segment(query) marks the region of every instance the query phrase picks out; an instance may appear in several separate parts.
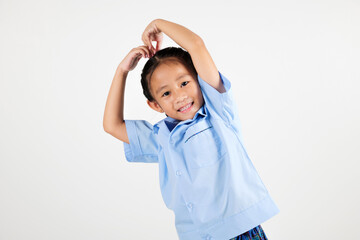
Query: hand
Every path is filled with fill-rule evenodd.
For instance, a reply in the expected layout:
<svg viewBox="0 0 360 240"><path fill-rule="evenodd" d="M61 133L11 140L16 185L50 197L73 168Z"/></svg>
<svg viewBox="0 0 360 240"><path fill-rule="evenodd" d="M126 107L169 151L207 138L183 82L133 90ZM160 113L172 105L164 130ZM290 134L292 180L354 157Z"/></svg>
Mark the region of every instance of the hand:
<svg viewBox="0 0 360 240"><path fill-rule="evenodd" d="M161 31L156 25L156 20L153 20L146 28L143 33L142 36L142 40L148 47L151 51L151 57L159 50L160 50L163 38L163 35ZM156 48L153 47L152 42L153 41L157 41Z"/></svg>
<svg viewBox="0 0 360 240"><path fill-rule="evenodd" d="M118 68L123 71L126 72L128 72L134 69L137 65L137 64L142 57L150 57L151 53L147 46L145 45L135 48L134 47L122 61L119 65Z"/></svg>

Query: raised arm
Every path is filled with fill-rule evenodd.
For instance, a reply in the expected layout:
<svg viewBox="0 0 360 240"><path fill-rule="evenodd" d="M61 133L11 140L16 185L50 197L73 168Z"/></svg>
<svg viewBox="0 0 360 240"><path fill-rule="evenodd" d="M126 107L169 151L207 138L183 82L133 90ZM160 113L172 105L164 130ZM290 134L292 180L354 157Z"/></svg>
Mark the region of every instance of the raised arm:
<svg viewBox="0 0 360 240"><path fill-rule="evenodd" d="M124 93L126 80L128 73L123 71L118 67L115 73L109 92L105 108L104 116L103 121L103 127L105 131L115 137L124 142L129 143L125 125L123 113L124 105Z"/></svg>
<svg viewBox="0 0 360 240"><path fill-rule="evenodd" d="M141 46L131 50L129 53L118 66L115 73L109 92L106 103L104 115L103 120L103 127L105 131L115 137L124 142L129 143L129 141L125 125L123 112L124 106L124 101L125 85L127 76L129 72L135 68L139 60L143 57L149 57L150 53L149 49L145 46Z"/></svg>
<svg viewBox="0 0 360 240"><path fill-rule="evenodd" d="M220 92L225 92L225 89L222 83L216 66L201 37L185 27L175 23L162 19L155 19L148 25L143 34L142 37L143 42L150 48L151 48L154 54L156 50L155 50L150 41L156 40L162 31L164 33L177 43L178 45L187 50L190 54L194 65L197 72L200 77L210 85L216 89Z"/></svg>

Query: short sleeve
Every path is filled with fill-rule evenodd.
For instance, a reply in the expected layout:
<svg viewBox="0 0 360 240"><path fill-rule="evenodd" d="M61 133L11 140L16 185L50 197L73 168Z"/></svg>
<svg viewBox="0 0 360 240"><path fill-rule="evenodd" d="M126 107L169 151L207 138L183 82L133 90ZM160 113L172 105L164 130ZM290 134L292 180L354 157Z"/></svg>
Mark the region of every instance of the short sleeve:
<svg viewBox="0 0 360 240"><path fill-rule="evenodd" d="M221 93L216 89L210 85L205 81L198 75L198 81L202 92L206 107L211 114L215 114L223 120L230 125L235 118L237 113L237 107L233 97L233 95L230 81L223 75L219 72L220 78L224 86L226 91L223 93Z"/></svg>
<svg viewBox="0 0 360 240"><path fill-rule="evenodd" d="M129 141L129 143L123 142L124 149L126 160L129 162L158 163L158 144L157 139L153 132L153 125L145 120L125 120L126 129Z"/></svg>

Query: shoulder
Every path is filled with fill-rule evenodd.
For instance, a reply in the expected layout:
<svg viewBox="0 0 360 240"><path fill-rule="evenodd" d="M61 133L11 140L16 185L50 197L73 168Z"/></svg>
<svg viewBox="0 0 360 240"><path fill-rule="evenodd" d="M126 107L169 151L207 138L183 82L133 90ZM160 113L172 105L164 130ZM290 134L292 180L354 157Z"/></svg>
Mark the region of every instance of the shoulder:
<svg viewBox="0 0 360 240"><path fill-rule="evenodd" d="M212 93L220 96L228 93L231 89L231 83L227 77L223 75L220 71L218 71L219 83L215 88L214 86L216 85L210 83L202 78L201 78L199 74L197 76L198 82L200 86L202 91L208 93Z"/></svg>
<svg viewBox="0 0 360 240"><path fill-rule="evenodd" d="M159 121L153 125L153 133L157 135L158 135L160 128L164 127L163 126L163 123L165 123L165 119L167 118L165 118Z"/></svg>

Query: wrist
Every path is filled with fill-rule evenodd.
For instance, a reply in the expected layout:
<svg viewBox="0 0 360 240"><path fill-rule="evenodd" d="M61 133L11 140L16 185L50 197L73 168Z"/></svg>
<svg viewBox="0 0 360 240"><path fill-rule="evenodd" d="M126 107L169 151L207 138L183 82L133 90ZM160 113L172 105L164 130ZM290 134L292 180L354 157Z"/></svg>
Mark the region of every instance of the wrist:
<svg viewBox="0 0 360 240"><path fill-rule="evenodd" d="M118 74L125 75L126 75L130 72L127 70L123 69L121 65L118 65L117 70L116 68L116 73Z"/></svg>
<svg viewBox="0 0 360 240"><path fill-rule="evenodd" d="M161 29L161 25L165 20L160 18L156 18L158 19L153 20L153 24L155 25L158 30L163 31Z"/></svg>

